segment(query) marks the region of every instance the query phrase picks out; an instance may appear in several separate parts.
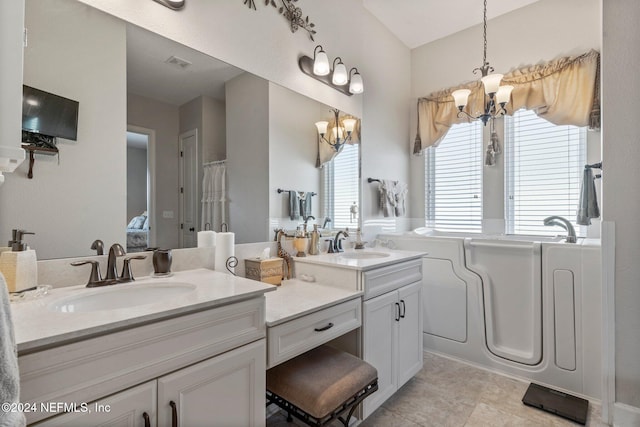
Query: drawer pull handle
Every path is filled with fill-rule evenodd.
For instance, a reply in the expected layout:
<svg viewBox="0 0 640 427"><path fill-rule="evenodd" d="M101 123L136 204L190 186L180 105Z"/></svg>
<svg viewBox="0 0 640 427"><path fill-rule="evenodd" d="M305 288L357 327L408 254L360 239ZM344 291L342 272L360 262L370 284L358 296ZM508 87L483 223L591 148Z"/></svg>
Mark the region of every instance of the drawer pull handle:
<svg viewBox="0 0 640 427"><path fill-rule="evenodd" d="M400 304L396 302L395 305L396 311L395 316L396 314L395 321L400 321Z"/></svg>
<svg viewBox="0 0 640 427"><path fill-rule="evenodd" d="M335 325L332 323L328 323L327 325L321 328L317 328L313 329L317 332L320 332L325 331L333 327Z"/></svg>
<svg viewBox="0 0 640 427"><path fill-rule="evenodd" d="M174 401L170 401L169 404L171 406L172 412L172 427L178 427L178 420L177 407L175 402Z"/></svg>
<svg viewBox="0 0 640 427"><path fill-rule="evenodd" d="M151 427L150 420L150 419L149 415L145 412L143 412L142 417L143 415L144 423L144 427Z"/></svg>
<svg viewBox="0 0 640 427"><path fill-rule="evenodd" d="M405 318L406 311L406 307L404 299L399 302L401 303L401 307L400 318Z"/></svg>

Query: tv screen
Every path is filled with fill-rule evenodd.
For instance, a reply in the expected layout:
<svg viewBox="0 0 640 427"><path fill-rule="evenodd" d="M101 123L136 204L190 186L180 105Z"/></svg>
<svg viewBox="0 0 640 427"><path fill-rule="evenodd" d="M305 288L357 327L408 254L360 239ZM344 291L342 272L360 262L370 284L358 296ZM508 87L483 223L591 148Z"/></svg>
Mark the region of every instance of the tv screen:
<svg viewBox="0 0 640 427"><path fill-rule="evenodd" d="M77 130L79 103L75 101L34 88L23 85L23 104L22 127L25 131L37 133L49 136L62 138L70 140L77 140Z"/></svg>

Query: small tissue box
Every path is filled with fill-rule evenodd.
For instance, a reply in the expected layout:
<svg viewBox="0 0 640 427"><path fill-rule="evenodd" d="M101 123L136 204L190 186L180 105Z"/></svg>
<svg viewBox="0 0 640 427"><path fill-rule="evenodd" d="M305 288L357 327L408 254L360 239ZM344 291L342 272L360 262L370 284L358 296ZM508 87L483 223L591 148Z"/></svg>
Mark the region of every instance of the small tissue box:
<svg viewBox="0 0 640 427"><path fill-rule="evenodd" d="M282 280L283 270L283 259L278 257L276 258L263 259L255 258L245 259L245 277L251 279L275 285L280 285Z"/></svg>

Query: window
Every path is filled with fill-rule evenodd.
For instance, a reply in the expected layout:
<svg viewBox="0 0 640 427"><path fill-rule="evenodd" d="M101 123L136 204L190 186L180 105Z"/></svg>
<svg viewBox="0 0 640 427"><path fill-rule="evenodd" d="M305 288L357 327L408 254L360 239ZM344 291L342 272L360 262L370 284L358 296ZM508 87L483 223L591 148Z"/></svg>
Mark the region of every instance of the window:
<svg viewBox="0 0 640 427"><path fill-rule="evenodd" d="M544 226L543 219L552 215L561 215L572 222L579 236L586 233L585 227L575 226L576 210L579 199L581 179L586 157L586 129L573 126L557 126L537 116L533 111L519 110L510 117L505 117L505 215L507 234L557 235L561 232L555 227Z"/></svg>
<svg viewBox="0 0 640 427"><path fill-rule="evenodd" d="M453 125L438 147L431 147L426 150L425 161L425 226L443 231L480 232L482 227L482 125L479 121L475 122Z"/></svg>
<svg viewBox="0 0 640 427"><path fill-rule="evenodd" d="M325 216L331 218L332 223L328 224L331 228L336 228L357 227L358 221L358 214L352 214L352 207L359 205L359 144L345 144L340 153L324 166L323 171L323 210ZM321 217L317 222L322 225L323 220Z"/></svg>

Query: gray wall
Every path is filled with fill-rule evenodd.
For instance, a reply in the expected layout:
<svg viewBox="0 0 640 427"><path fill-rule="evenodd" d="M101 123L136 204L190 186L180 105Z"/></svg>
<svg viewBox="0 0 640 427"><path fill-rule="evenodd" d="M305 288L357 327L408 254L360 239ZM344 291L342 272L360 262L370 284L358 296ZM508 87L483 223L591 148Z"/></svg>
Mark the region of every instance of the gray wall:
<svg viewBox="0 0 640 427"><path fill-rule="evenodd" d="M57 157L37 156L31 181L27 176L29 161L24 162L13 174L6 174L6 182L0 189L0 239L8 240L11 228L23 228L37 233L27 240L36 251L39 259L56 258L91 254L90 246L93 240L100 238L108 245L115 242L125 244L126 208L126 44L124 23L105 14L94 10L84 14L85 6L74 2L54 3L30 0L26 4L26 25L29 30L29 46L25 49L24 84L79 101L78 141L59 140L59 165Z"/></svg>

